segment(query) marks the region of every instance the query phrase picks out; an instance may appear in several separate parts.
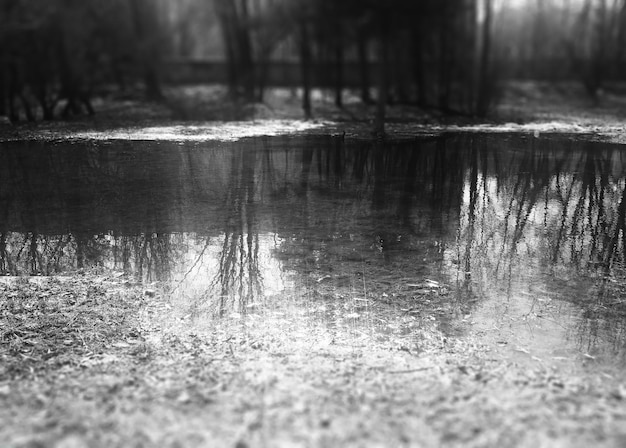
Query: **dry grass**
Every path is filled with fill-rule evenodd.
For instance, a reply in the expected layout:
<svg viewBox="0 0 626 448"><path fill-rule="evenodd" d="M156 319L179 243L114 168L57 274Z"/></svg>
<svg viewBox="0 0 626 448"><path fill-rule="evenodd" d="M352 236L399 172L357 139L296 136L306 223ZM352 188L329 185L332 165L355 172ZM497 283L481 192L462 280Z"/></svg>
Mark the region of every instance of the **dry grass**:
<svg viewBox="0 0 626 448"><path fill-rule="evenodd" d="M0 378L19 378L28 375L40 375L67 365L74 367L82 365L107 350L111 341L120 339L135 344L139 343L139 334L133 326L132 313L142 302L141 290L119 278L91 275L50 278L35 277L15 278L0 284L0 335Z"/></svg>
<svg viewBox="0 0 626 448"><path fill-rule="evenodd" d="M329 298L330 285L321 280L316 294L275 297L285 306L258 308L216 320L201 311L189 314L189 303L159 293L144 295L141 287L116 276L85 275L70 278L23 280L1 288L3 373L0 380L0 447L257 447L470 446L622 446L626 438L626 391L620 380L591 371L574 375L549 365L520 365L505 361L472 336L444 337L435 316L441 292L430 283L403 301L432 299L433 307L421 304L418 314L378 301L373 290L364 303L363 290L352 284L338 297Z"/></svg>

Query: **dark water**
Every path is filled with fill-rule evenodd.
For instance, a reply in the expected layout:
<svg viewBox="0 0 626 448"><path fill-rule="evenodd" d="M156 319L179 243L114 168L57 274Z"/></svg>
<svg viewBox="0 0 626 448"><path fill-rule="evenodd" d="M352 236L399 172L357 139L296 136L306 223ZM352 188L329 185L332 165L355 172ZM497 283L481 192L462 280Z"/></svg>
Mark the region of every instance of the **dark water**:
<svg viewBox="0 0 626 448"><path fill-rule="evenodd" d="M265 306L279 307L286 297L326 301L339 300L347 295L366 303L381 301L406 313L417 312L425 303L438 302L429 308L443 334L460 335L469 329L509 357L564 358L579 356L595 362L624 359L626 308L626 218L626 154L620 146L518 136L446 136L392 144L343 142L340 138L327 137L250 139L234 143L177 144L173 142L15 143L0 145L0 275L55 275L84 267L120 270L142 281L169 285L170 294L186 298L200 314L246 313Z"/></svg>

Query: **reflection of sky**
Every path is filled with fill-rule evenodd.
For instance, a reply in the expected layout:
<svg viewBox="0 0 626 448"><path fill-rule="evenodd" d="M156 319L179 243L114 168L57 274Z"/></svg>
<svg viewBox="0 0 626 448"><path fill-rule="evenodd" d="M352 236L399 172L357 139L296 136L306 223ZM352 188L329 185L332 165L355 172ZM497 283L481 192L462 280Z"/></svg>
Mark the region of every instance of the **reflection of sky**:
<svg viewBox="0 0 626 448"><path fill-rule="evenodd" d="M183 257L177 264L176 270L173 274L173 279L179 293L185 296L193 297L207 294L207 290L219 294L221 286L219 279L220 269L220 260L224 247L224 234L214 237L200 237L194 234L184 234L184 238L187 248L183 253ZM261 294L266 298L284 291L287 281L280 261L273 256L274 252L278 249L282 241L276 234L270 233L258 234L258 255L255 261L247 251L246 242L248 237L247 233L242 235L243 247L239 247L233 272L240 277L235 279L235 286L250 281L249 274L249 268L251 267L257 270ZM236 288L230 294L237 295ZM255 297L256 301L263 297Z"/></svg>

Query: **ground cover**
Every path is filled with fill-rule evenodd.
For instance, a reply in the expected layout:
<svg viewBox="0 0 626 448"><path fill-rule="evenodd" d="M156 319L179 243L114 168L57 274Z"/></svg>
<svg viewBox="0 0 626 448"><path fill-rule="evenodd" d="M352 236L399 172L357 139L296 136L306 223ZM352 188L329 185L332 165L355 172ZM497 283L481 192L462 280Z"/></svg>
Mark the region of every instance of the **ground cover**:
<svg viewBox="0 0 626 448"><path fill-rule="evenodd" d="M166 101L149 103L137 98L101 98L95 101L96 116L80 116L64 121L10 124L0 124L0 141L28 139L99 139L207 141L216 140L233 140L252 136L309 133L345 133L350 138L371 138L372 118L375 114L375 106L365 105L353 94L347 91L343 108L337 108L333 103L331 93L318 90L314 96L312 119L305 121L297 92L287 89L268 90L264 103L246 104L229 100L222 86L183 86L166 89ZM558 83L517 81L508 83L503 90L501 101L486 118L442 114L435 109L426 109L404 105L388 106L386 130L390 138L410 138L447 132L513 132L533 134L567 134L575 137L618 143L626 143L626 96L621 85L615 85L593 98L588 97L577 83Z"/></svg>
<svg viewBox="0 0 626 448"><path fill-rule="evenodd" d="M438 326L434 308L423 306L417 314L373 298L368 308L343 305L354 304L354 296L331 301L324 299L324 287L303 306L292 297L293 308L268 309L216 319L191 314L159 285L142 286L117 273L89 273L57 278L6 279L1 285L0 390L0 446L16 447L193 446L201 447L460 446L622 446L626 440L626 388L618 372L584 367L583 361L576 372L564 371L557 360L534 361L529 353L525 362L506 361L470 332L458 337L443 335Z"/></svg>

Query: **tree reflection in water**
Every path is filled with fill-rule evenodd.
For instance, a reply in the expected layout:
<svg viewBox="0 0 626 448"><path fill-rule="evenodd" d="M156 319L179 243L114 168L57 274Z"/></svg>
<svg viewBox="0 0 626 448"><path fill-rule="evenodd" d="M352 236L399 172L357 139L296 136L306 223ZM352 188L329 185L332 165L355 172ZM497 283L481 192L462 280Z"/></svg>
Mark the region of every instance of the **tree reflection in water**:
<svg viewBox="0 0 626 448"><path fill-rule="evenodd" d="M481 159L479 167L480 180L476 186L473 175L466 183L465 215L468 224L461 223L460 245L474 262L472 269L464 269L463 278L472 277L472 283L482 288L480 296L496 295L502 306L519 306L522 293L529 302L529 312L541 317L541 312L533 311L541 302L550 304L554 299L581 307L581 312L560 310L554 318L563 320L562 313L575 313L578 317L580 346L595 346L600 329L604 339L612 340L615 348L623 345L625 307L616 299L626 282L622 267L624 262L624 238L623 203L625 175L621 151L592 144L531 141L515 158L505 158L496 152L482 151L490 157ZM496 156L509 163L509 168L497 164L491 157ZM482 221L475 229L471 222ZM486 148L496 148L487 142Z"/></svg>
<svg viewBox="0 0 626 448"><path fill-rule="evenodd" d="M263 284L259 266L259 233L257 222L255 198L256 188L256 173L257 151L247 151L243 149L232 151L231 169L228 181L224 206L227 210L223 234L223 242L222 249L219 255L219 269L212 286L218 286L219 298L217 307L219 315L223 315L234 306L226 300L239 301L237 308L243 311L254 302L255 298L262 297Z"/></svg>
<svg viewBox="0 0 626 448"><path fill-rule="evenodd" d="M58 144L24 143L5 144L0 154L0 272L5 275L50 275L75 269L97 267L119 269L144 281L170 282L217 315L251 309L288 284L312 288L310 275L351 276L350 285L368 283L373 295L387 285L426 276L457 282L454 299L466 314L490 297L517 301L520 292L539 299L538 291L583 307L585 334L591 335L599 313L616 316L624 313L620 297L625 283L626 175L621 148L601 144L507 136L442 135L397 142L345 141L342 136L294 138L249 139L238 142L188 145L160 142Z"/></svg>

